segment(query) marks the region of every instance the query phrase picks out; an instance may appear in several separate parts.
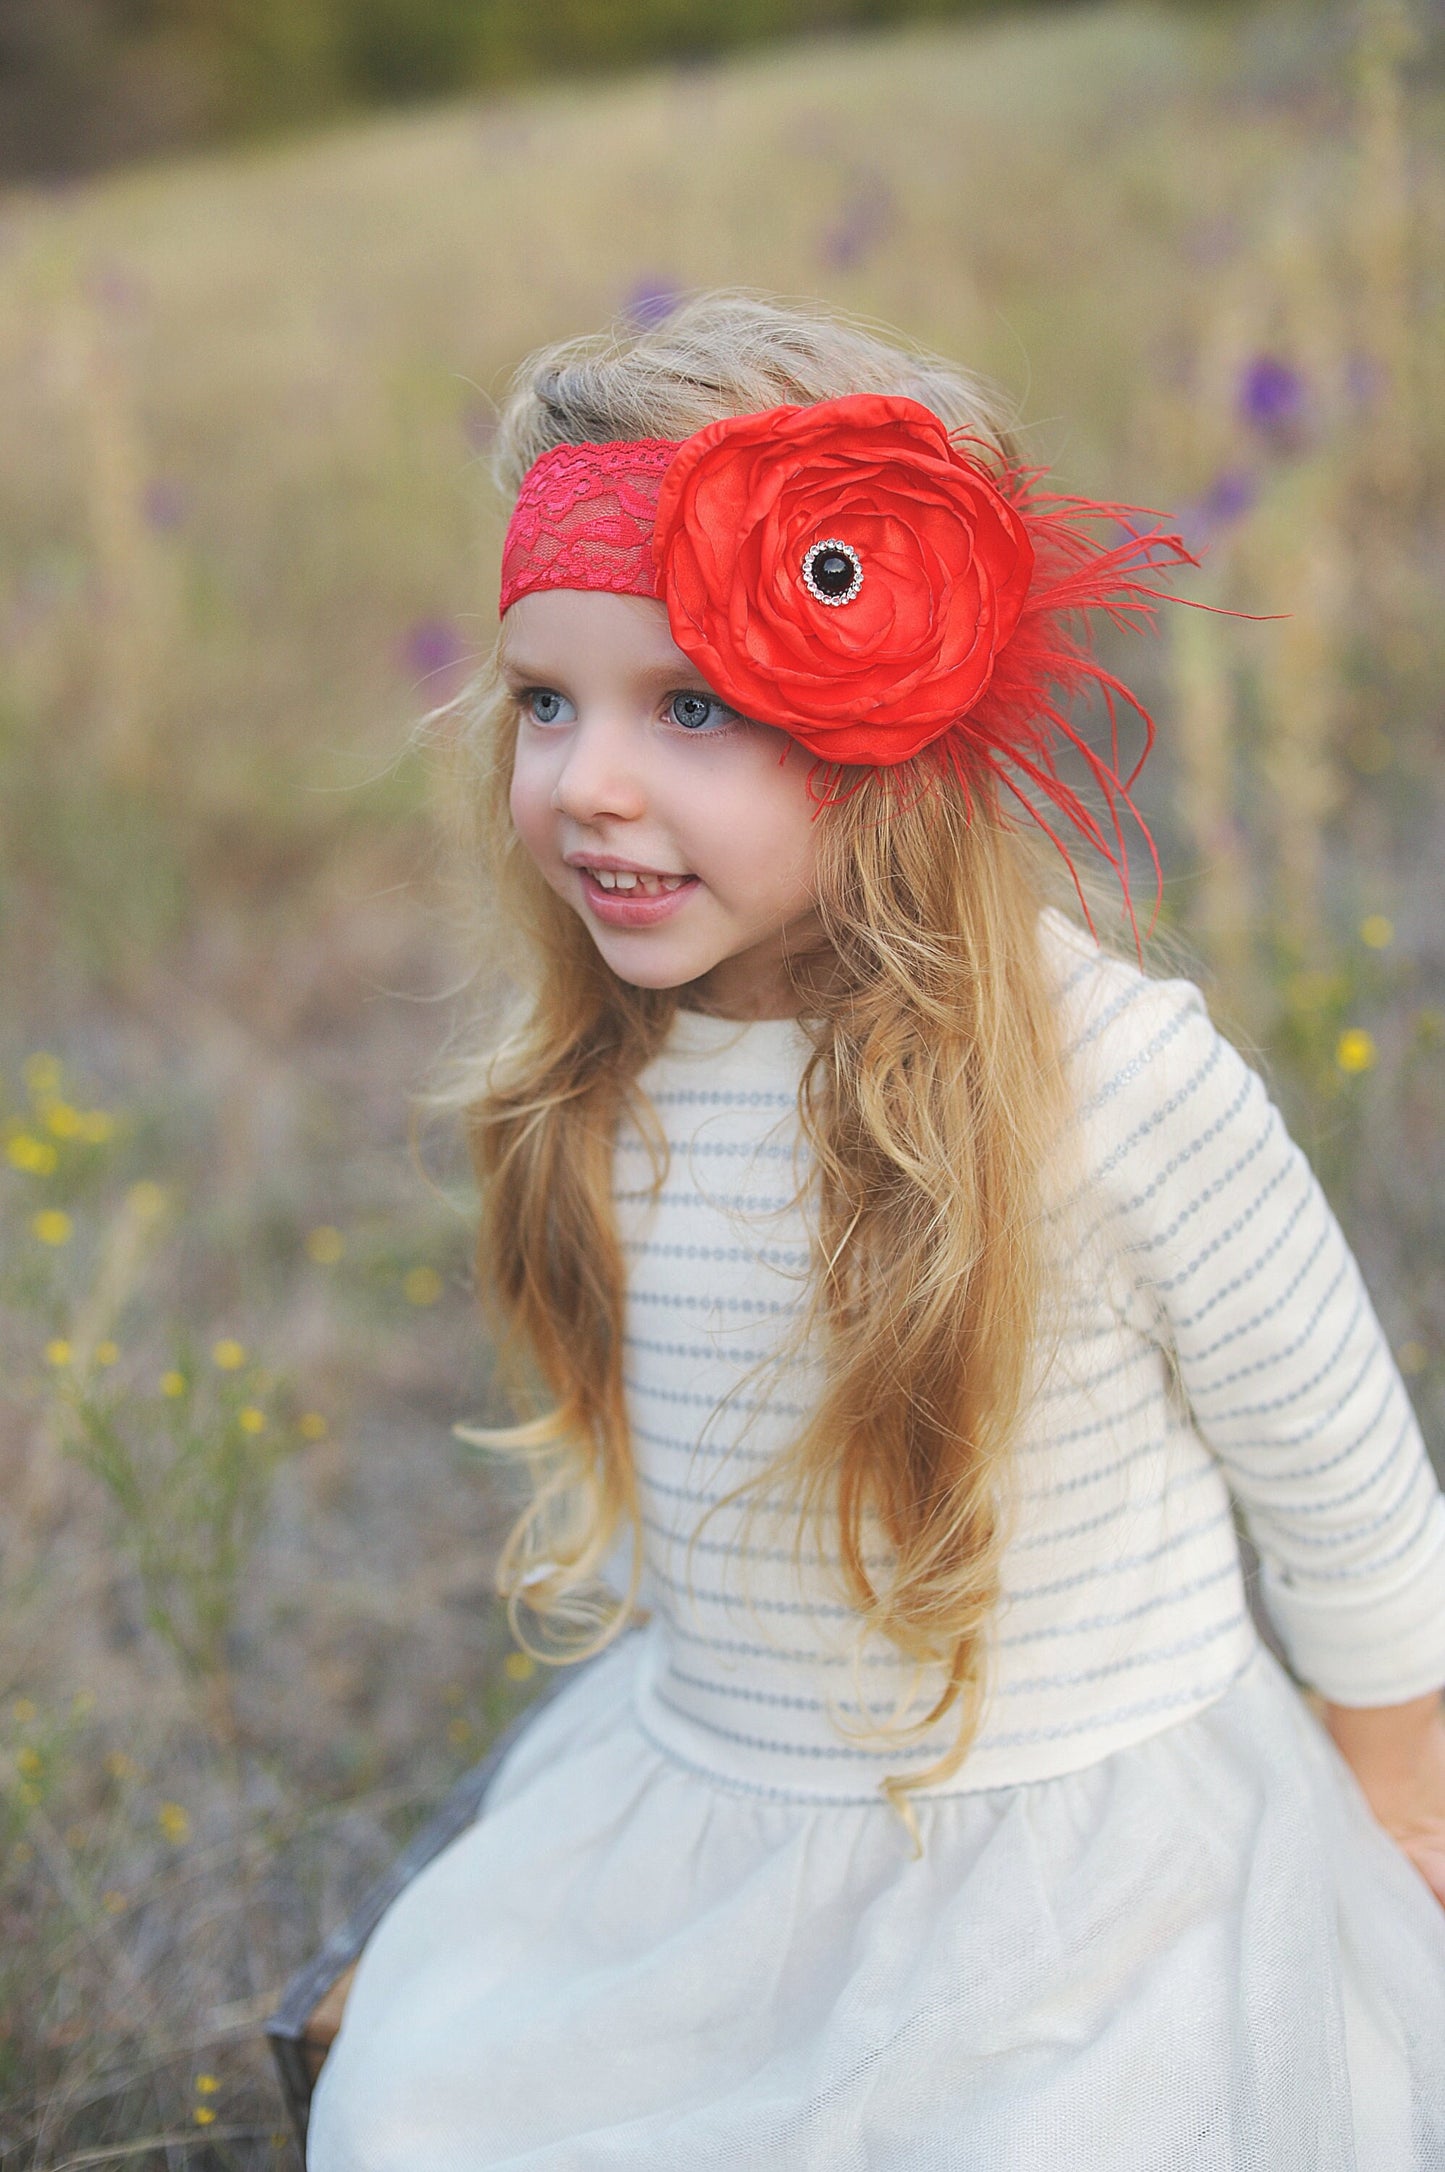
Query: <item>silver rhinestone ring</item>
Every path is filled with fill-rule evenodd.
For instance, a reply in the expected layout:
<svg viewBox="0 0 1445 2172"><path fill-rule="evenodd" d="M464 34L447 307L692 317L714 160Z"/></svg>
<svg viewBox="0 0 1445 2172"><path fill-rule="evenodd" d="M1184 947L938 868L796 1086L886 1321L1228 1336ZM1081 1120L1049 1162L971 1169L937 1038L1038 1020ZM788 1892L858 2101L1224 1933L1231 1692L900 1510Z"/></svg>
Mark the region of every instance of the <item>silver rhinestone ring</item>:
<svg viewBox="0 0 1445 2172"><path fill-rule="evenodd" d="M863 583L864 575L861 559L853 547L841 539L829 538L814 543L807 549L802 562L803 583L817 602L830 607L840 607L856 599Z"/></svg>

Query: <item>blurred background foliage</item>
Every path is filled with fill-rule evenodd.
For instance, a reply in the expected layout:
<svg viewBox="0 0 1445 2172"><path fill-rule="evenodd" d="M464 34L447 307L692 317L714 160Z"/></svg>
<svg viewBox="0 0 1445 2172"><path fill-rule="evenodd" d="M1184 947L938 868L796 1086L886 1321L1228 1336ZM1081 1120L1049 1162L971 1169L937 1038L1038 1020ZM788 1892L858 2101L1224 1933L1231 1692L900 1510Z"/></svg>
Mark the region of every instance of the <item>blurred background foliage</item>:
<svg viewBox="0 0 1445 2172"><path fill-rule="evenodd" d="M768 23L830 32L765 46L748 10L488 8L517 44L398 64L385 26L432 20L424 8L275 6L16 6L0 8L6 66L69 23L75 75L57 102L77 150L18 161L30 173L157 148L96 56L122 28L156 88L165 39L252 57L231 108L175 94L175 137L287 120L289 133L0 194L0 1758L0 2164L294 2164L256 2033L278 1984L532 1685L490 1599L489 1560L506 1507L449 1436L489 1406L468 1270L470 1200L454 1133L411 1112L468 1005L466 927L437 843L442 781L414 744L417 718L459 691L492 637L500 514L485 473L497 391L530 346L724 282L811 296L886 321L996 377L1020 402L1026 450L1085 493L1161 507L1204 555L1188 592L1248 618L1168 611L1159 642L1111 649L1161 724L1140 799L1162 847L1165 931L1203 977L1220 1020L1255 1053L1330 1188L1435 1444L1445 1419L1445 794L1441 794L1445 288L1445 11L1422 0L1209 9L1112 5L909 16L768 12ZM358 98L444 88L455 65L490 87L412 110L344 117ZM524 79L565 49L566 80Z"/></svg>
<svg viewBox="0 0 1445 2172"><path fill-rule="evenodd" d="M0 173L56 175L215 140L305 124L362 107L512 85L532 78L614 71L654 61L702 62L764 41L885 28L914 20L994 17L1017 9L1022 0L279 0L0 0ZM1198 9L1212 0L1180 0Z"/></svg>

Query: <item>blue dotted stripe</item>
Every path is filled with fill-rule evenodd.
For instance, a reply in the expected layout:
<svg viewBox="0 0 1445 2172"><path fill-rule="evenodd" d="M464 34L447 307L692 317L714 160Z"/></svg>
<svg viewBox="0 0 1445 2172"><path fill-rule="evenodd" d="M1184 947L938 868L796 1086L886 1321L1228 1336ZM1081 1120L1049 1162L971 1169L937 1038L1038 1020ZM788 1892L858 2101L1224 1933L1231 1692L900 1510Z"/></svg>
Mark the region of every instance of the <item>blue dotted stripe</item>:
<svg viewBox="0 0 1445 2172"><path fill-rule="evenodd" d="M1278 1167L1232 1222L1225 1226L1174 1275L1159 1278L1157 1286L1166 1295L1188 1283L1221 1252L1232 1250L1241 1236L1269 1206L1277 1189L1308 1174L1303 1160L1288 1160Z"/></svg>
<svg viewBox="0 0 1445 2172"><path fill-rule="evenodd" d="M1272 1473L1281 1453L1304 1446L1335 1429L1373 1372L1383 1370L1385 1378L1384 1392L1376 1415L1350 1445L1320 1463L1293 1473L1297 1477L1322 1474L1366 1442L1397 1382L1393 1367L1384 1364L1380 1347L1372 1340L1345 1391L1309 1426L1297 1432L1274 1431L1240 1441L1229 1439L1227 1429L1217 1421L1210 1421L1211 1441L1220 1457L1233 1465L1263 1454L1269 1458Z"/></svg>
<svg viewBox="0 0 1445 2172"><path fill-rule="evenodd" d="M675 1107L700 1107L745 1109L774 1108L790 1111L797 1109L796 1096L765 1089L711 1089L668 1087L648 1089L648 1098L656 1108Z"/></svg>
<svg viewBox="0 0 1445 2172"><path fill-rule="evenodd" d="M1339 1336L1316 1371L1287 1391L1261 1402L1217 1409L1213 1399L1218 1390L1206 1396L1190 1378L1190 1397L1201 1412L1207 1407L1210 1425L1217 1428L1237 1425L1245 1421L1278 1415L1316 1392L1338 1366L1345 1362L1357 1330L1366 1322L1367 1302L1362 1285L1358 1286L1348 1320L1331 1334ZM1367 1363L1378 1361L1380 1353L1373 1337L1368 1338ZM1299 1338L1281 1357L1298 1354L1306 1338ZM1324 1311L1321 1306L1313 1317L1316 1326Z"/></svg>
<svg viewBox="0 0 1445 2172"><path fill-rule="evenodd" d="M731 1216L738 1215L763 1217L782 1214L799 1207L798 1195L789 1195L663 1190L654 1194L649 1187L623 1191L614 1187L614 1201L638 1202L644 1201L665 1211L675 1211L691 1216L701 1209Z"/></svg>
<svg viewBox="0 0 1445 2172"><path fill-rule="evenodd" d="M652 1259L662 1259L738 1263L751 1267L767 1266L806 1270L811 1256L807 1247L745 1247L737 1245L700 1245L696 1243L669 1243L650 1238L622 1238L622 1250Z"/></svg>
<svg viewBox="0 0 1445 2172"><path fill-rule="evenodd" d="M1103 1187L1115 1170L1126 1166L1132 1161L1135 1150L1157 1131L1162 1128L1204 1088L1225 1057L1227 1044L1216 1040L1205 1058L1180 1088L1148 1116L1135 1125L1104 1159L1093 1164L1084 1179L1044 1218L1047 1223L1059 1221L1072 1214L1094 1189ZM1222 1118L1198 1137L1197 1144L1202 1144L1224 1127Z"/></svg>
<svg viewBox="0 0 1445 2172"><path fill-rule="evenodd" d="M1160 1490L1140 1500L1128 1499L1117 1501L1088 1518L1069 1525L1060 1525L1012 1540L1009 1552L1018 1555L1074 1541L1100 1532L1123 1519L1137 1519L1156 1508L1160 1510L1180 1495L1207 1481L1217 1480L1219 1474L1214 1464L1206 1461L1196 1468L1170 1478Z"/></svg>
<svg viewBox="0 0 1445 2172"><path fill-rule="evenodd" d="M1201 1575L1188 1579L1131 1606L1110 1612L1095 1613L1070 1622L1049 1621L1031 1628L1001 1633L994 1639L999 1649L1018 1648L1069 1636L1098 1634L1134 1625L1150 1616L1187 1603L1224 1580L1239 1581L1242 1572L1237 1549L1231 1546L1228 1557Z"/></svg>
<svg viewBox="0 0 1445 2172"><path fill-rule="evenodd" d="M1185 1333L1257 1278L1289 1242L1296 1223L1314 1202L1314 1188L1306 1189L1273 1239L1243 1269L1213 1291L1195 1313L1179 1315L1169 1306L1170 1323L1177 1335ZM1272 1192L1293 1170L1280 1170L1250 1208L1204 1252L1198 1255L1177 1275L1156 1284L1162 1293L1183 1288L1213 1256L1233 1243L1252 1219L1265 1210Z"/></svg>
<svg viewBox="0 0 1445 2172"><path fill-rule="evenodd" d="M1016 1452L1016 1459L1030 1458L1055 1453L1062 1449L1087 1440L1097 1440L1102 1436L1115 1434L1130 1420L1164 1401L1164 1390L1161 1382L1155 1379L1136 1401L1084 1424L1062 1432L1051 1434L1046 1440L1022 1442Z"/></svg>
<svg viewBox="0 0 1445 2172"><path fill-rule="evenodd" d="M1341 1260L1300 1333L1288 1341L1273 1345L1253 1361L1211 1380L1202 1378L1200 1355L1192 1353L1188 1361L1191 1393L1198 1401L1210 1400L1227 1388L1271 1370L1293 1358L1313 1340L1328 1309L1350 1274L1350 1262ZM1286 1305L1283 1298L1252 1317L1247 1324L1232 1332L1228 1340L1235 1340L1241 1334L1255 1331ZM1324 1249L1323 1237L1313 1250L1309 1261L1292 1279L1288 1292L1293 1298Z"/></svg>
<svg viewBox="0 0 1445 2172"><path fill-rule="evenodd" d="M1422 1512L1405 1537L1387 1552L1374 1554L1364 1573L1377 1577L1380 1570L1393 1566L1414 1551L1442 1514L1439 1492L1430 1485L1424 1472L1416 1470L1414 1485L1424 1483L1427 1495ZM1312 1563L1307 1570L1300 1569L1294 1587L1303 1596L1311 1584L1324 1583L1334 1584L1358 1580L1362 1572L1357 1564L1327 1570ZM1431 1584L1431 1616L1437 1619L1440 1612L1438 1586ZM1401 1505L1408 1500L1408 1494L1403 1496Z"/></svg>
<svg viewBox="0 0 1445 2172"><path fill-rule="evenodd" d="M727 1539L711 1539L681 1531L643 1512L640 1517L644 1530L683 1553L716 1555L737 1559L740 1551L737 1536ZM749 1544L745 1558L750 1562L768 1562L802 1570L832 1572L837 1570L837 1562L806 1547L795 1555L792 1546L772 1548ZM692 1505L722 1505L712 1497L693 1494L684 1489L657 1487L653 1480L644 1485L671 1494L680 1494ZM881 1574L893 1566L893 1556L865 1557L864 1566L870 1574Z"/></svg>
<svg viewBox="0 0 1445 2172"><path fill-rule="evenodd" d="M1407 1444L1413 1446L1415 1430L1413 1415L1408 1408L1386 1454L1364 1479L1340 1492L1298 1503L1282 1503L1263 1493L1259 1496L1262 1508L1272 1520L1282 1525L1298 1517L1336 1515L1373 1490L1392 1467Z"/></svg>
<svg viewBox="0 0 1445 2172"><path fill-rule="evenodd" d="M1424 1473L1413 1460L1404 1486L1395 1498L1368 1520L1352 1524L1342 1531L1304 1532L1287 1512L1268 1505L1258 1511L1261 1525L1286 1533L1290 1550L1300 1547L1327 1550L1358 1546L1397 1522L1424 1480ZM1364 1564L1364 1573L1373 1573L1379 1562L1375 1558ZM1304 1573L1313 1576L1317 1571L1312 1563ZM1360 1575L1357 1564L1353 1570L1340 1573Z"/></svg>
<svg viewBox="0 0 1445 2172"><path fill-rule="evenodd" d="M1172 1043L1197 1014L1197 1010L1181 1010L1134 1058L1123 1066L1102 1086L1078 1105L1078 1120L1084 1122L1095 1115L1148 1068Z"/></svg>
<svg viewBox="0 0 1445 2172"><path fill-rule="evenodd" d="M793 1312L796 1308L781 1302L722 1296L710 1293L695 1296L684 1293L631 1289L628 1300L635 1305L654 1305L658 1307L705 1313L721 1311L742 1313L754 1316L776 1317Z"/></svg>
<svg viewBox="0 0 1445 2172"><path fill-rule="evenodd" d="M1191 1683L1178 1690L1053 1725L990 1733L986 1744L990 1751L1029 1747L1091 1733L1103 1733L1124 1724L1186 1708L1203 1709L1216 1702L1237 1682L1256 1657L1257 1647L1252 1647L1247 1657L1223 1675L1203 1684Z"/></svg>
<svg viewBox="0 0 1445 2172"><path fill-rule="evenodd" d="M641 1336L627 1329L621 1337L622 1347L654 1355L681 1358L708 1364L747 1368L776 1359L777 1349L755 1349L737 1348L730 1344L722 1350L712 1343L679 1343Z"/></svg>
<svg viewBox="0 0 1445 2172"><path fill-rule="evenodd" d="M717 1409L721 1398L718 1394L671 1389L624 1374L624 1387L630 1392L649 1400L700 1408L710 1411ZM791 1419L804 1419L810 1414L805 1406L764 1397L750 1397L740 1394L727 1397L727 1408L751 1415L774 1415Z"/></svg>
<svg viewBox="0 0 1445 2172"><path fill-rule="evenodd" d="M1010 1605L1022 1605L1053 1598L1104 1579L1112 1579L1131 1570L1157 1565L1227 1526L1231 1526L1232 1544L1232 1510L1227 1503L1216 1511L1144 1552L1092 1562L1070 1575L1032 1586L1017 1586L1006 1580L1003 1596ZM1005 1574L1007 1579L1008 1559L1006 1555Z"/></svg>

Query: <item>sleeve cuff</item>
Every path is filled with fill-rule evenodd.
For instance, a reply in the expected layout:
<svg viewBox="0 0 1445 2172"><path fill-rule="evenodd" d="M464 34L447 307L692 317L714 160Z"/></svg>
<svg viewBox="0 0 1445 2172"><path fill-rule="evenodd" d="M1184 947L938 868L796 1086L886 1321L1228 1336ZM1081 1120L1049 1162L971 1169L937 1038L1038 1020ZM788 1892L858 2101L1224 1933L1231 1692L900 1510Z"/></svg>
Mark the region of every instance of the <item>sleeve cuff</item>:
<svg viewBox="0 0 1445 2172"><path fill-rule="evenodd" d="M1296 1676L1331 1702L1373 1708L1405 1701L1445 1687L1445 1500L1437 1495L1427 1527L1412 1555L1409 1574L1388 1589L1322 1596L1269 1561L1261 1562L1261 1594Z"/></svg>

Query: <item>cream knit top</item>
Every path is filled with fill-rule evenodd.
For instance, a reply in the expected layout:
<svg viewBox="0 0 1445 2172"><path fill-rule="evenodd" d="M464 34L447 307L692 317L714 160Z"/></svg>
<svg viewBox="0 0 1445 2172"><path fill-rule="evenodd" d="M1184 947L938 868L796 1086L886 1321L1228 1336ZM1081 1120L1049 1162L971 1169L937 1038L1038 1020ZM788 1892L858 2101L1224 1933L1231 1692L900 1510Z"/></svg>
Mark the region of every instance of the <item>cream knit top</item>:
<svg viewBox="0 0 1445 2172"><path fill-rule="evenodd" d="M1297 1674L1339 1703L1393 1703L1445 1684L1445 1506L1358 1270L1319 1187L1255 1074L1211 1025L1200 992L1185 980L1151 981L1051 912L1042 930L1064 1020L1077 1117L1061 1163L1076 1172L1049 1217L1069 1266L1061 1329L1035 1390L1012 1464L1002 1598L992 1629L984 1720L964 1766L942 1791L981 1790L1077 1770L1180 1721L1224 1695L1256 1651L1232 1516L1237 1502L1262 1560L1264 1598ZM801 1304L809 1254L796 1095L807 1043L793 1020L735 1023L685 1011L642 1082L668 1138L669 1170L655 1199L647 1142L629 1125L617 1140L615 1193L628 1270L625 1369L645 1539L638 1719L654 1743L691 1767L751 1793L836 1802L876 1800L882 1777L923 1767L951 1740L956 1721L908 1743L859 1741L871 1715L926 1710L932 1691L890 1647L858 1642L836 1575L780 1507L745 1516L725 1495L791 1437L819 1387L814 1353L769 1376L766 1368Z"/></svg>

